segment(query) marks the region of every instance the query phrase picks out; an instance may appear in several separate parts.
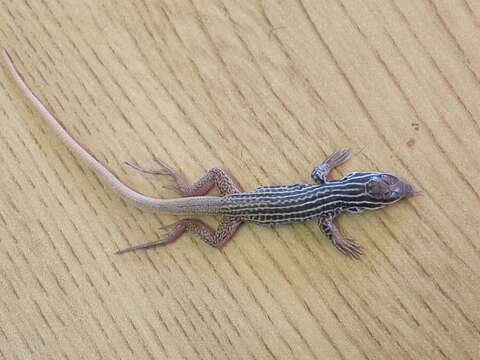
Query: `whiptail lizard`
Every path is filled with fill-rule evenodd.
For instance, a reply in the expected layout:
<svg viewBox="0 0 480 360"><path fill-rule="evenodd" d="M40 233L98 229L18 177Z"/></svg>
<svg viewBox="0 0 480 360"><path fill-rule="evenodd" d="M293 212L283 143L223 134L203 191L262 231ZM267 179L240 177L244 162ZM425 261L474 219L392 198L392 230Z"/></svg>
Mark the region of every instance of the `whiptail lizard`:
<svg viewBox="0 0 480 360"><path fill-rule="evenodd" d="M418 195L411 185L391 174L378 172L352 172L337 180L328 180L327 176L332 169L346 161L351 154L348 148L335 152L313 170L311 175L316 184L301 184L278 186L263 186L248 192L243 192L232 178L219 168L211 169L193 185L189 185L181 173L173 169L158 159L154 159L160 166L162 170L148 170L134 164L127 162L131 167L148 174L168 175L172 177L182 198L176 199L161 199L147 196L133 190L118 179L113 173L100 163L68 134L59 122L30 90L15 68L7 52L3 50L4 61L17 83L32 103L71 150L88 164L107 185L117 191L124 199L138 207L165 214L186 215L205 214L220 215L221 219L218 227L215 231L199 220L183 219L177 222L166 236L159 240L126 248L117 252L119 254L134 250L143 249L172 242L186 232L192 232L210 245L219 247L232 237L242 222L250 222L260 225L270 226L295 222L302 222L315 219L321 229L331 241L334 246L344 254L357 258L361 253L361 247L351 239L342 235L334 222L336 216L343 212L357 213L362 211L379 209L396 202L406 197ZM214 185L218 187L222 196L205 196Z"/></svg>

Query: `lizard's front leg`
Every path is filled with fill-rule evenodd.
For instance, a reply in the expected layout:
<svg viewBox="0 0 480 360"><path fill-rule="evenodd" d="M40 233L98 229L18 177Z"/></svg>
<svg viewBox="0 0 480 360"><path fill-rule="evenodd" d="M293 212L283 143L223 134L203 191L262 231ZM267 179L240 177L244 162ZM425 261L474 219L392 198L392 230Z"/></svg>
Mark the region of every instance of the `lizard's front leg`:
<svg viewBox="0 0 480 360"><path fill-rule="evenodd" d="M318 220L319 226L322 231L330 240L335 247L345 255L358 259L361 254L362 254L361 247L352 239L344 236L337 227L334 222L335 215L330 214L321 216Z"/></svg>
<svg viewBox="0 0 480 360"><path fill-rule="evenodd" d="M176 223L170 232L162 239L134 246L116 252L115 254L121 254L135 250L144 249L166 244L177 240L184 232L191 232L195 234L208 244L215 247L220 247L235 234L242 221L236 219L226 218L222 218L217 229L215 231L209 226L202 221L190 219L183 219Z"/></svg>
<svg viewBox="0 0 480 360"><path fill-rule="evenodd" d="M318 184L322 184L328 181L327 176L332 169L348 160L350 156L350 151L349 147L344 149L333 153L324 160L321 164L314 168L311 174L312 179Z"/></svg>
<svg viewBox="0 0 480 360"><path fill-rule="evenodd" d="M205 195L215 185L218 187L222 196L229 194L242 192L242 190L236 181L232 178L223 170L219 168L214 168L210 170L196 182L192 185L188 184L185 178L181 172L175 170L157 158L153 159L163 168L160 170L149 170L139 166L130 162L125 162L125 164L130 166L139 171L150 174L159 175L167 175L172 177L176 183L178 192L184 197L197 196Z"/></svg>

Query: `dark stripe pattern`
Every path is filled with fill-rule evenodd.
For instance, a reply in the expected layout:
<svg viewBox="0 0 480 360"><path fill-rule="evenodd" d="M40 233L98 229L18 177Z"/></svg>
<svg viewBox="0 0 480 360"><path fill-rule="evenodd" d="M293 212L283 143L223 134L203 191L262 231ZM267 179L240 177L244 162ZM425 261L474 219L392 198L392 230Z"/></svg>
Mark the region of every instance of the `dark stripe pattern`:
<svg viewBox="0 0 480 360"><path fill-rule="evenodd" d="M358 212L382 208L395 201L386 202L374 198L367 193L365 184L370 180L382 174L377 172L357 172L348 174L339 180L331 181L321 185L307 184L300 184L281 186L266 186L260 187L250 192L227 195L223 199L222 207L224 215L257 224L269 226L294 222L300 222L309 220L325 214L337 214L343 211Z"/></svg>

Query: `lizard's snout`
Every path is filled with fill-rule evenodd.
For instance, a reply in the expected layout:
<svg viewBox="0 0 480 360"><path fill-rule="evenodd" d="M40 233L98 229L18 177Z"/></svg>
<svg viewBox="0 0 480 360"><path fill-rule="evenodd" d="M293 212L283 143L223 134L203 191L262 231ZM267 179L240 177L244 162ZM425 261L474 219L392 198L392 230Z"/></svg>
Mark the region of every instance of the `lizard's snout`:
<svg viewBox="0 0 480 360"><path fill-rule="evenodd" d="M399 178L397 183L393 185L393 189L390 189L394 192L397 193L400 198L415 196L420 195L422 191L418 191L413 188L413 186L401 179L400 180Z"/></svg>

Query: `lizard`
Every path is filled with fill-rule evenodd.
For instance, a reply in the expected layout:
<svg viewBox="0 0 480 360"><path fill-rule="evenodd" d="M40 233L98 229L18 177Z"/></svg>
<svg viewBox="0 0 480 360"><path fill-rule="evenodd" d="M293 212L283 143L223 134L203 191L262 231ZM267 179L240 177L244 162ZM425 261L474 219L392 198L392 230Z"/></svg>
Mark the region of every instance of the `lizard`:
<svg viewBox="0 0 480 360"><path fill-rule="evenodd" d="M342 212L359 213L365 210L374 210L386 207L402 199L421 194L406 181L389 173L373 171L369 172L351 172L337 180L327 178L331 170L348 160L350 156L350 148L334 152L310 172L314 183L286 185L262 186L250 191L244 192L235 180L219 167L211 169L195 183L190 185L181 172L176 170L157 158L153 159L159 166L160 170L149 170L131 162L124 162L129 166L146 174L167 175L172 178L181 197L176 199L164 199L147 196L130 188L77 142L29 88L16 69L7 51L3 49L2 54L6 65L14 79L25 95L71 151L87 164L107 186L114 190L124 199L135 206L162 214L183 215L217 215L221 217L216 231L200 220L185 218L178 221L164 237L160 239L119 250L114 254L121 254L135 250L144 249L173 242L184 233L189 232L194 234L211 246L220 247L233 236L243 222L249 222L259 225L270 226L312 220L316 220L320 229L340 252L353 258L358 258L362 253L362 248L356 241L342 234L335 222L336 217ZM208 193L214 186L218 187L221 196L209 196Z"/></svg>

